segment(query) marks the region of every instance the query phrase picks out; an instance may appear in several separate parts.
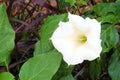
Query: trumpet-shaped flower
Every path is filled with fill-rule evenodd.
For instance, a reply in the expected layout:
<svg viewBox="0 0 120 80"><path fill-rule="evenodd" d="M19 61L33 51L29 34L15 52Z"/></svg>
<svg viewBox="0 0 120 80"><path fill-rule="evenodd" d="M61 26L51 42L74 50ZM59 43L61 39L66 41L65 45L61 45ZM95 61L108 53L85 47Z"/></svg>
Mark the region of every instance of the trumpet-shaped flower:
<svg viewBox="0 0 120 80"><path fill-rule="evenodd" d="M80 16L76 15L75 15L68 13L69 22L68 20L68 22L64 22L60 21L59 24L58 28L55 30L51 38L51 40L54 46L63 56L64 61L70 65L75 65L81 63L85 60L89 60L90 61L95 59L99 57L100 57L101 49L102 51L101 42L100 35L101 31L101 27L100 22L96 21L98 20L87 18L85 19Z"/></svg>

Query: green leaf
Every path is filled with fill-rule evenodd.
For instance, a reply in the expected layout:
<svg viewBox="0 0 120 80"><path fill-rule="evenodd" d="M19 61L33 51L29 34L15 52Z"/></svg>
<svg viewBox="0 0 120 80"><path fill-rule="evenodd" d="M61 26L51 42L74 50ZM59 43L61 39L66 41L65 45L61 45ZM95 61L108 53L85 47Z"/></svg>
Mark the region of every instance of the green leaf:
<svg viewBox="0 0 120 80"><path fill-rule="evenodd" d="M116 15L112 14L109 14L103 17L101 22L104 23L113 23L113 24L117 23L119 19L118 18Z"/></svg>
<svg viewBox="0 0 120 80"><path fill-rule="evenodd" d="M62 77L60 80L75 80L72 75L67 75L69 76Z"/></svg>
<svg viewBox="0 0 120 80"><path fill-rule="evenodd" d="M53 33L56 29L58 27L58 23L61 21L67 21L68 20L67 16L69 15L67 14L60 14L62 15L57 15L48 17L45 21L41 29L40 34L41 32L40 38L41 38L39 42L37 42L35 49L34 55L38 55L39 54L48 52L54 49L54 48L50 40L51 37Z"/></svg>
<svg viewBox="0 0 120 80"><path fill-rule="evenodd" d="M60 53L56 53L56 51L54 50L50 52L49 52L46 54L42 54L38 56L36 56L28 60L22 67L20 71L19 78L20 76L20 80L51 80L52 76L56 73L61 63L61 61L62 57Z"/></svg>
<svg viewBox="0 0 120 80"><path fill-rule="evenodd" d="M119 1L115 3L116 5L115 4L116 10L116 15L119 19L118 23L119 21L120 23L120 13L119 15L120 11L120 1Z"/></svg>
<svg viewBox="0 0 120 80"><path fill-rule="evenodd" d="M76 0L66 0L64 1L70 3L70 5L74 5L76 2Z"/></svg>
<svg viewBox="0 0 120 80"><path fill-rule="evenodd" d="M100 60L95 60L89 63L89 68L90 76L92 80L96 80L99 75L100 75L101 71L101 65Z"/></svg>
<svg viewBox="0 0 120 80"><path fill-rule="evenodd" d="M11 73L7 72L2 72L4 73L0 73L0 80L14 80L14 77Z"/></svg>
<svg viewBox="0 0 120 80"><path fill-rule="evenodd" d="M7 16L5 4L1 4L0 7L0 63L5 62L6 62L6 59L7 61L9 57L12 50L13 50L14 46L15 33L10 24Z"/></svg>
<svg viewBox="0 0 120 80"><path fill-rule="evenodd" d="M116 2L120 2L120 0L116 0Z"/></svg>
<svg viewBox="0 0 120 80"><path fill-rule="evenodd" d="M34 53L35 56L41 54L41 46L40 48L41 44L40 46L40 40L35 44Z"/></svg>
<svg viewBox="0 0 120 80"><path fill-rule="evenodd" d="M83 5L87 5L87 1L85 0L79 0L77 3L78 7L79 6L82 4Z"/></svg>
<svg viewBox="0 0 120 80"><path fill-rule="evenodd" d="M113 3L102 3L98 4L93 7L94 12L98 15L97 16L101 17L101 19L102 21L100 22L105 23L110 23L115 24L116 23L120 23L120 13L119 15L120 11L120 7L119 9L120 3L120 2L115 2Z"/></svg>
<svg viewBox="0 0 120 80"><path fill-rule="evenodd" d="M100 58L97 59L93 61L89 62L89 71L91 79L92 80L109 80L107 79L103 79L108 77L101 77L102 74L104 74L104 71L105 73L108 68L109 54L109 53L104 54L102 53L101 52Z"/></svg>
<svg viewBox="0 0 120 80"><path fill-rule="evenodd" d="M112 79L113 80L120 80L120 50L118 51L117 49L112 55L110 61L109 67L108 70L109 74ZM119 45L119 47L120 47L120 46Z"/></svg>
<svg viewBox="0 0 120 80"><path fill-rule="evenodd" d="M103 51L102 49L103 52L108 52L111 48L115 47L118 42L119 38L119 36L117 30L114 28L116 27L110 24L103 24L102 27L101 37L102 41L102 47Z"/></svg>
<svg viewBox="0 0 120 80"><path fill-rule="evenodd" d="M96 13L100 16L104 16L108 14L108 13L112 13L115 14L116 12L116 8L114 3L102 3L95 5L93 8L93 9L95 12Z"/></svg>
<svg viewBox="0 0 120 80"><path fill-rule="evenodd" d="M61 65L57 72L52 79L53 80L60 80L62 78L60 77L65 77L71 74L74 67L75 66L68 66L68 64L63 61L62 60Z"/></svg>

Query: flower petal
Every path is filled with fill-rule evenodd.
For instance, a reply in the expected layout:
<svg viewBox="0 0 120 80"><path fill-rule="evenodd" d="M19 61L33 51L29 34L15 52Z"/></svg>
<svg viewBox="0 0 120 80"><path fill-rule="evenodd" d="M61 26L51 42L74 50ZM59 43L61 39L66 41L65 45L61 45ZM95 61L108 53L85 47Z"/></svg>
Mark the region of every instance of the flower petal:
<svg viewBox="0 0 120 80"><path fill-rule="evenodd" d="M77 33L76 35L74 31L76 31L73 26L70 26L72 25L68 22L64 23L65 22L60 22L59 25L60 26L56 29L51 38L51 40L54 46L58 51L62 53L63 57L63 58L65 61L66 62L69 64L71 64L72 62L72 61L74 62L72 63L76 63L74 61L75 60L71 60L72 55L73 56L76 49L79 45L77 41L73 39L75 39L77 35ZM83 61L82 59L81 63Z"/></svg>
<svg viewBox="0 0 120 80"><path fill-rule="evenodd" d="M73 61L76 61L74 59L76 58L72 58L75 53L76 49L79 45L78 46L77 42L71 41L65 40L67 39L63 40L65 39L59 39L55 38L53 39L52 37L52 40L53 44L58 51L62 53L64 61L68 63L68 65L72 64L73 63L77 63ZM81 62L79 61L78 61L76 62ZM82 58L82 60L81 63L83 60Z"/></svg>
<svg viewBox="0 0 120 80"><path fill-rule="evenodd" d="M98 22L98 21L94 19L86 18L85 21L87 27L88 25L89 29L89 34L88 32L89 36L89 37L93 38L92 37L100 39L98 38L100 38L101 28L100 22Z"/></svg>
<svg viewBox="0 0 120 80"><path fill-rule="evenodd" d="M68 19L69 17L69 22L71 22L73 26L80 30L82 32L88 32L86 30L90 27L86 26L85 19L80 16L71 14L69 12Z"/></svg>
<svg viewBox="0 0 120 80"><path fill-rule="evenodd" d="M60 21L59 26L54 32L51 38L61 38L66 37L72 34L73 34L73 27L71 23L69 22L63 23L65 22L61 22Z"/></svg>
<svg viewBox="0 0 120 80"><path fill-rule="evenodd" d="M93 50L94 50L95 54L99 55L99 57L102 50L101 44L101 40L100 39L92 38L91 40L89 37L85 45L88 45L85 47L88 47Z"/></svg>
<svg viewBox="0 0 120 80"><path fill-rule="evenodd" d="M75 48L76 48L78 44L77 43L74 39L75 35L74 37L74 29L73 28L75 27L71 26L72 25L68 22L64 23L65 22L60 22L59 25L60 26L56 29L51 38L51 40L55 48L64 55L70 57L68 56L73 55L70 53L73 53Z"/></svg>
<svg viewBox="0 0 120 80"><path fill-rule="evenodd" d="M80 54L79 52L79 54L73 53L73 55L71 57L70 55L68 59L68 56L63 56L63 58L66 63L68 63L68 65L75 65L83 62L84 60L84 59ZM75 57L75 55L76 55L76 56Z"/></svg>
<svg viewBox="0 0 120 80"><path fill-rule="evenodd" d="M79 58L78 55L82 56L84 60L90 60L90 61L95 59L99 57L101 55L97 54L96 53L94 50L95 49L91 49L88 47L84 46L80 46L77 50L76 54L74 56L77 58Z"/></svg>

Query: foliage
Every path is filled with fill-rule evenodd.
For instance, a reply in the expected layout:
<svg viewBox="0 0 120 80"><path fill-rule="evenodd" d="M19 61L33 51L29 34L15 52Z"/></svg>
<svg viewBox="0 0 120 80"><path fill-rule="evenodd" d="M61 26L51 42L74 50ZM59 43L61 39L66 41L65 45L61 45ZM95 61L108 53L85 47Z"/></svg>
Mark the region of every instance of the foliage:
<svg viewBox="0 0 120 80"><path fill-rule="evenodd" d="M120 76L120 67L119 69L120 63L120 48L119 50L120 45L119 41L120 25L120 0L7 0L2 0L4 1L0 1L0 80L87 80L85 79L92 80L119 80ZM51 37L53 33L58 26L59 21L67 22L68 20L68 12L71 12L73 14L77 14L86 17L96 18L97 20L101 22L101 27L102 27L101 31L102 47L101 57L93 61L85 61L81 64L79 64L75 66L69 66L63 61L62 56L53 46L50 40Z"/></svg>
<svg viewBox="0 0 120 80"><path fill-rule="evenodd" d="M120 58L119 49L119 45L117 50L116 48L116 50L112 55L110 61L110 63L108 69L110 75L112 79L113 80L119 80L120 76L119 75L119 71L120 71L118 67L120 66L119 62L120 64Z"/></svg>
<svg viewBox="0 0 120 80"><path fill-rule="evenodd" d="M52 77L58 69L59 68L62 57L61 56L58 52L57 54L56 51L52 50L54 51L51 51L46 54L42 54L39 56L34 57L28 60L22 67L20 71L19 77L20 75L20 80L40 80L38 79L45 80L51 80Z"/></svg>
<svg viewBox="0 0 120 80"><path fill-rule="evenodd" d="M7 72L2 72L4 73L0 73L0 79L3 80L14 80L14 77L11 73Z"/></svg>
<svg viewBox="0 0 120 80"><path fill-rule="evenodd" d="M7 66L9 61L10 62L9 60L10 54L14 47L15 32L13 30L8 20L8 17L7 17L5 4L1 4L3 5L0 5L0 19L1 17L0 24L0 65L5 65L6 64ZM2 64L3 62L4 64Z"/></svg>

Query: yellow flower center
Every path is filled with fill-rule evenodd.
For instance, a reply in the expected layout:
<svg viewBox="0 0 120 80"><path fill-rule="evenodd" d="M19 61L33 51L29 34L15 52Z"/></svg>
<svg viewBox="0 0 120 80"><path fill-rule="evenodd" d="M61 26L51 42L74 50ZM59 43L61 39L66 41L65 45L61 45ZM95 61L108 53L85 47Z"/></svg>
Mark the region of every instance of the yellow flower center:
<svg viewBox="0 0 120 80"><path fill-rule="evenodd" d="M87 41L87 37L84 35L80 35L78 39L79 42L83 44L84 43Z"/></svg>

